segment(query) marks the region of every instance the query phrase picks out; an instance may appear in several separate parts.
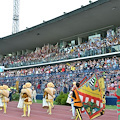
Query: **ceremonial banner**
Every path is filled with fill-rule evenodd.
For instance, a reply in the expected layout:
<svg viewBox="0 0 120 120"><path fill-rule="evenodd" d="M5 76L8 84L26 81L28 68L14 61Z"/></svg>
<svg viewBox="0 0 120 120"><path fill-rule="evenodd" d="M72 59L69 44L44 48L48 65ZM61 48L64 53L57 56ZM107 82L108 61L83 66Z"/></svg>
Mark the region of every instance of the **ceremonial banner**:
<svg viewBox="0 0 120 120"><path fill-rule="evenodd" d="M103 114L104 114L105 106L105 100L104 102L102 101L106 99L104 98L103 97L105 93L104 84L104 79L102 78L98 80L96 75L94 74L92 77L87 80L86 81L86 77L79 83L81 84L79 89L78 90L80 98L83 104L83 106L89 117L91 119L95 118Z"/></svg>
<svg viewBox="0 0 120 120"><path fill-rule="evenodd" d="M19 92L19 81L16 81L15 87L16 87L17 92Z"/></svg>
<svg viewBox="0 0 120 120"><path fill-rule="evenodd" d="M105 111L105 106L106 102L105 97L105 89L104 78L103 77L98 80L100 91L102 98L103 107L102 111L92 118L92 119L97 117L103 115Z"/></svg>

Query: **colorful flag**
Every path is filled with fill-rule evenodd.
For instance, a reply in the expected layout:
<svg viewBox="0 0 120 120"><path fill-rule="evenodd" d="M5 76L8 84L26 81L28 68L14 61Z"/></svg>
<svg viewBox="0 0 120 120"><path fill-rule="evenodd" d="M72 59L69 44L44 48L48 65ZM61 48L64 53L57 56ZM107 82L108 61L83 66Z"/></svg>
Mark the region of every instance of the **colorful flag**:
<svg viewBox="0 0 120 120"><path fill-rule="evenodd" d="M83 104L83 106L90 119L93 119L103 114L104 114L105 106L105 97L103 100L104 93L105 95L104 79L102 78L98 80L97 76L94 74L95 75L91 75L93 76L87 80L86 79L85 77L82 81L82 82L79 83L82 84L78 90L80 98ZM104 99L104 103L103 101Z"/></svg>

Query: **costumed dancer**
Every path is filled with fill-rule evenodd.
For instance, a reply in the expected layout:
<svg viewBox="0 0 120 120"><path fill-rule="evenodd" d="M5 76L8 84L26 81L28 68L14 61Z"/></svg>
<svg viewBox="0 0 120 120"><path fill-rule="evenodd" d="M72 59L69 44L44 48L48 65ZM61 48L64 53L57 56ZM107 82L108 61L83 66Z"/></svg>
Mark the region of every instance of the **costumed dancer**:
<svg viewBox="0 0 120 120"><path fill-rule="evenodd" d="M23 107L24 114L21 116L25 117L26 115L27 107L28 109L28 115L27 115L29 118L30 114L30 109L31 111L30 106L32 103L32 91L30 87L32 86L31 83L27 82L25 85L26 89L22 89L21 92L23 95L22 97L24 98L24 109Z"/></svg>
<svg viewBox="0 0 120 120"><path fill-rule="evenodd" d="M120 120L120 79L118 82L118 88L116 90L115 95L117 98L117 110L118 116L118 120Z"/></svg>
<svg viewBox="0 0 120 120"><path fill-rule="evenodd" d="M0 86L0 109L1 111L3 107L2 98L2 94L3 86Z"/></svg>
<svg viewBox="0 0 120 120"><path fill-rule="evenodd" d="M52 114L51 109L53 106L53 101L55 97L55 92L57 91L53 88L54 86L55 85L51 82L50 81L47 85L47 89L46 87L44 91L46 92L46 97L47 95L46 100L47 104L48 102L49 109L47 111L49 114L50 116Z"/></svg>
<svg viewBox="0 0 120 120"><path fill-rule="evenodd" d="M7 85L3 85L2 96L3 107L4 109L4 113L6 113L7 104L9 101L9 97L8 99L9 95L8 86Z"/></svg>
<svg viewBox="0 0 120 120"><path fill-rule="evenodd" d="M55 96L56 90L54 89L53 94L54 99L55 98ZM55 87L53 83L51 81L51 87L53 88ZM53 105L54 100L53 98L53 101L51 103L53 109L54 107L54 103Z"/></svg>
<svg viewBox="0 0 120 120"><path fill-rule="evenodd" d="M82 120L81 111L82 106L83 107L82 103L80 99L79 94L77 89L79 88L80 84L78 83L76 83L76 87L74 87L72 96L70 97L73 98L74 104L74 106L76 110L76 115L75 120L77 120L79 118L81 120Z"/></svg>
<svg viewBox="0 0 120 120"><path fill-rule="evenodd" d="M19 101L17 107L18 108L23 109L24 103L24 98L22 93L20 93L20 96ZM23 89L26 89L26 87L27 86L23 85Z"/></svg>
<svg viewBox="0 0 120 120"><path fill-rule="evenodd" d="M43 108L47 108L48 109L49 108L48 103L47 101L46 103L46 99L48 99L48 94L45 90L44 92L42 105Z"/></svg>

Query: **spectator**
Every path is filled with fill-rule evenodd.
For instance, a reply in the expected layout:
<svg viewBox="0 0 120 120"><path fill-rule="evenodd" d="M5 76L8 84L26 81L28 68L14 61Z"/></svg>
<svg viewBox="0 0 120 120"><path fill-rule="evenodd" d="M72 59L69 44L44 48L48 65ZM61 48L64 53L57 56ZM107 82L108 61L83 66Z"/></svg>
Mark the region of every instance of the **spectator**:
<svg viewBox="0 0 120 120"><path fill-rule="evenodd" d="M32 91L32 101L34 99L35 102L37 102L36 99L36 91L33 86Z"/></svg>
<svg viewBox="0 0 120 120"><path fill-rule="evenodd" d="M64 84L63 91L63 93L67 93L67 88L66 84Z"/></svg>
<svg viewBox="0 0 120 120"><path fill-rule="evenodd" d="M36 92L41 93L40 88L40 84L38 83L37 89L38 91Z"/></svg>

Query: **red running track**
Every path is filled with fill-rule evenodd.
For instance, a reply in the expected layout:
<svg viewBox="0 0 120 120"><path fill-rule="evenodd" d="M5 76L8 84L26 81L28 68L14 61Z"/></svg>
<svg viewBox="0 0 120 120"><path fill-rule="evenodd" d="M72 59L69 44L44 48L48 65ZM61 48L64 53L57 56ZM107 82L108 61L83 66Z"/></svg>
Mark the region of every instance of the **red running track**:
<svg viewBox="0 0 120 120"><path fill-rule="evenodd" d="M22 110L17 108L17 102L9 102L8 105L7 110L7 114L4 114L2 109L2 111L0 111L0 120L71 120L72 114L70 111L71 107L69 106L65 106L55 105L55 107L56 108L52 109L52 115L48 115L46 111L48 110L42 108L42 104L34 103L31 105L31 116L29 117L22 117L20 116L24 113L23 112ZM115 110L106 110L104 115L93 120L117 120L117 111ZM87 115L83 113L82 116L83 116L83 120L89 120L89 119Z"/></svg>

